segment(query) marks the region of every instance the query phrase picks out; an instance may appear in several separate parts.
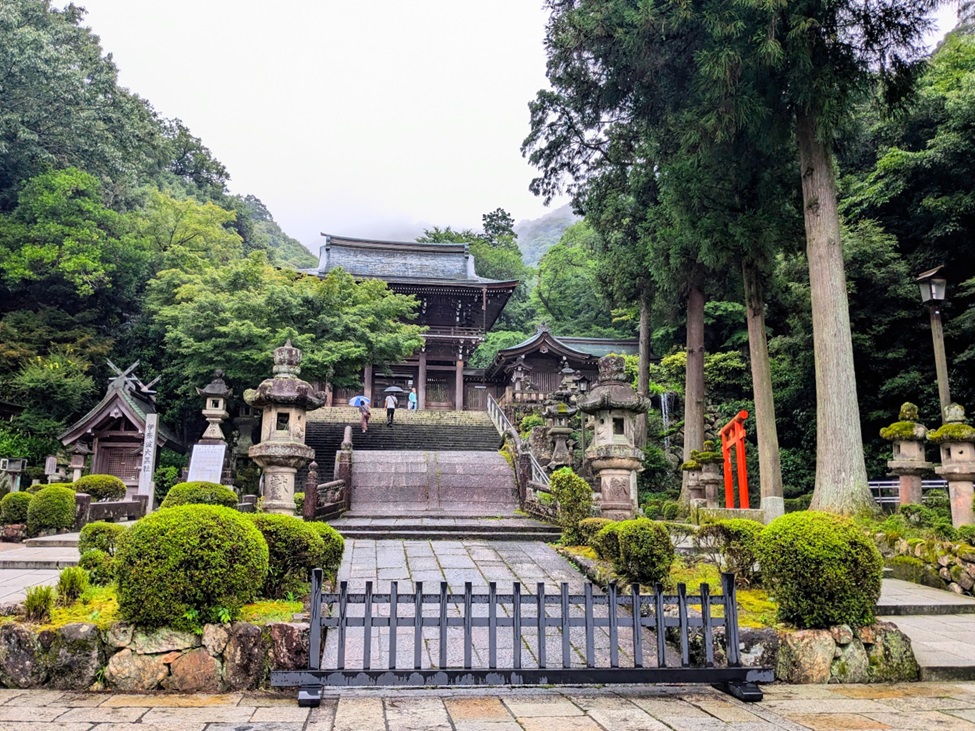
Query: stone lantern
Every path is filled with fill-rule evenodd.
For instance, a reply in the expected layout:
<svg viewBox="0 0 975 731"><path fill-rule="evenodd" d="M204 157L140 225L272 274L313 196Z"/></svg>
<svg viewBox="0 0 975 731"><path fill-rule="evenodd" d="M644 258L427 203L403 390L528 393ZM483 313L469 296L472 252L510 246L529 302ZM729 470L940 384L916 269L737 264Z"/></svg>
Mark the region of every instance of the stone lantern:
<svg viewBox="0 0 975 731"><path fill-rule="evenodd" d="M196 388L197 394L205 398L205 404L202 414L206 418L208 425L203 435L202 440L215 440L221 442L225 442L225 437L221 427L222 422L228 418L229 414L226 408L227 402L233 395L233 391L229 389L223 379L224 371L217 369L214 373L214 380L202 389Z"/></svg>
<svg viewBox="0 0 975 731"><path fill-rule="evenodd" d="M941 466L935 468L935 472L945 478L948 482L953 527L975 523L975 514L972 503L975 492L972 485L975 480L975 429L965 422L965 412L963 406L953 403L943 409L945 423L938 429L929 433L928 439L933 442L939 444L941 453Z"/></svg>
<svg viewBox="0 0 975 731"><path fill-rule="evenodd" d="M619 520L632 518L636 515L637 505L636 476L642 465L643 454L635 445L636 419L650 408L649 400L638 395L625 379L623 356L607 355L599 359L599 382L578 404L579 409L594 417L595 428L592 443L585 452L600 480L601 488L600 506L603 517Z"/></svg>
<svg viewBox="0 0 975 731"><path fill-rule="evenodd" d="M925 448L925 441L928 432L924 426L917 422L918 410L916 405L906 402L901 407L898 421L880 431L880 436L892 442L893 459L886 463L893 474L899 478L899 505L922 504L922 474L931 470L933 465L926 461Z"/></svg>
<svg viewBox="0 0 975 731"><path fill-rule="evenodd" d="M263 381L257 388L245 391L243 400L251 406L263 409L260 443L249 448L248 454L264 471L264 510L268 512L294 515L294 486L296 471L314 458L314 450L304 444L306 411L320 408L325 402L325 395L312 387L309 383L298 378L301 351L293 347L289 339L286 345L274 351L274 376Z"/></svg>
<svg viewBox="0 0 975 731"><path fill-rule="evenodd" d="M86 465L86 458L92 452L84 443L79 441L74 445L70 451L71 456L69 465L72 470L72 482L78 482Z"/></svg>
<svg viewBox="0 0 975 731"><path fill-rule="evenodd" d="M559 390L553 393L544 413L545 417L550 421L549 436L552 441L552 457L546 468L552 471L564 466L572 466L572 458L568 444L568 439L573 431L570 425L570 419L579 411L575 405L578 388L577 383L578 373L566 365L561 372L563 376Z"/></svg>

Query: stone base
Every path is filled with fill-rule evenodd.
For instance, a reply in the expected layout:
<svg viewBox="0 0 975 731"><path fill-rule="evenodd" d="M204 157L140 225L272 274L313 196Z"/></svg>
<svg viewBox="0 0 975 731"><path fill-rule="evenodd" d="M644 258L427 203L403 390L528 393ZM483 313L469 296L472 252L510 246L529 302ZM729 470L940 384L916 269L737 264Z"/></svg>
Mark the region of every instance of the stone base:
<svg viewBox="0 0 975 731"><path fill-rule="evenodd" d="M296 468L269 465L263 467L264 473L264 497L263 508L264 512L288 515L295 515L294 491Z"/></svg>
<svg viewBox="0 0 975 731"><path fill-rule="evenodd" d="M764 510L758 509L739 509L717 508L704 508L698 510L696 515L692 515L692 521L700 525L706 522L714 522L736 518L753 520L764 524L766 522Z"/></svg>

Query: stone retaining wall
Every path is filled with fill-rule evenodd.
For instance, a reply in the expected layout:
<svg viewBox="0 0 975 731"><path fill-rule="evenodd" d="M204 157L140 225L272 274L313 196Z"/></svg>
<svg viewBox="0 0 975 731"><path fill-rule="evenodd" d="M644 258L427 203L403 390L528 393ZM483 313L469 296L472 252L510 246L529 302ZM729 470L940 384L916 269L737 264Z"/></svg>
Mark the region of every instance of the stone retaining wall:
<svg viewBox="0 0 975 731"><path fill-rule="evenodd" d="M306 668L308 657L308 625L300 623L271 623L263 626L242 622L225 625L206 625L201 635L164 629L148 633L118 622L104 631L89 623L72 623L55 630L40 630L30 625L12 622L0 626L0 686L11 688L48 688L62 690L111 689L134 692L161 690L188 692L216 692L228 690L247 690L265 687L271 670Z"/></svg>
<svg viewBox="0 0 975 731"><path fill-rule="evenodd" d="M908 539L877 534L875 540L888 566L892 568L895 577L962 595L975 596L975 547L962 543L955 543L936 540Z"/></svg>

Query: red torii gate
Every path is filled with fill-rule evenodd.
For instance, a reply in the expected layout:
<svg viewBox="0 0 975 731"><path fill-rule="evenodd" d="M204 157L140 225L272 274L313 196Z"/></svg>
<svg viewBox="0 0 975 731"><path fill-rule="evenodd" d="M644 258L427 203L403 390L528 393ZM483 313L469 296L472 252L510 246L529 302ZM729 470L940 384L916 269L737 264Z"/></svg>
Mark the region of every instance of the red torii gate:
<svg viewBox="0 0 975 731"><path fill-rule="evenodd" d="M749 412L742 410L720 430L721 443L724 462L724 480L726 504L726 508L733 509L735 504L731 457L731 451L734 447L737 471L739 494L739 509L749 509L748 484L745 448L745 429L742 422L749 417Z"/></svg>

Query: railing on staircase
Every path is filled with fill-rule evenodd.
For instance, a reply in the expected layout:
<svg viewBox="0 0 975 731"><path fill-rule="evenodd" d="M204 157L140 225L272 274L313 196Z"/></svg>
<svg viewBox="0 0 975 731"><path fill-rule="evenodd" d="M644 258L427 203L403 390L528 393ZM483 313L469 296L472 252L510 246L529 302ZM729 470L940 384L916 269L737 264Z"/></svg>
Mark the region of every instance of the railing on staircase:
<svg viewBox="0 0 975 731"><path fill-rule="evenodd" d="M491 394L487 394L487 412L499 435L503 438L509 429L517 431L496 400ZM529 458L532 471L531 481L547 486L550 484L549 477L538 461L526 446L525 451Z"/></svg>

